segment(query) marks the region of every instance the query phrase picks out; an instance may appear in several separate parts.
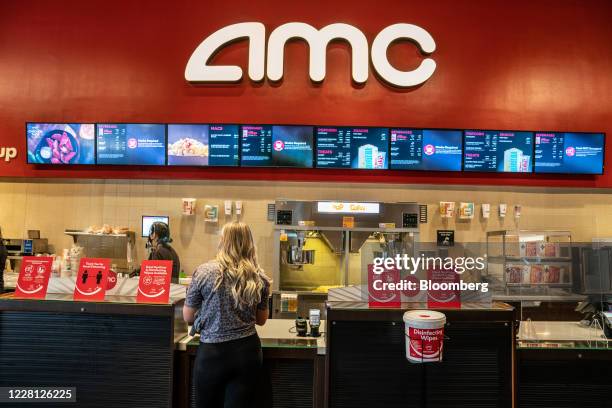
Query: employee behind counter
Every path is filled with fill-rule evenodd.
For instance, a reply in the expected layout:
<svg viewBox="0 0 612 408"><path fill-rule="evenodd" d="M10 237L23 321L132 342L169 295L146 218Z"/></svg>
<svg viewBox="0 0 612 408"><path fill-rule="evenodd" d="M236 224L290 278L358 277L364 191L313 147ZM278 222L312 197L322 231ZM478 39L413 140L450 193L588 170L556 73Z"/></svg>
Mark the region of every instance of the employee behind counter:
<svg viewBox="0 0 612 408"><path fill-rule="evenodd" d="M180 260L178 255L175 250L171 247L170 243L172 242L169 226L165 223L161 222L154 222L151 226L147 243L147 247L150 252L147 260L169 260L173 262L172 276L171 283L178 283L180 270ZM140 275L140 266L132 272L131 277Z"/></svg>

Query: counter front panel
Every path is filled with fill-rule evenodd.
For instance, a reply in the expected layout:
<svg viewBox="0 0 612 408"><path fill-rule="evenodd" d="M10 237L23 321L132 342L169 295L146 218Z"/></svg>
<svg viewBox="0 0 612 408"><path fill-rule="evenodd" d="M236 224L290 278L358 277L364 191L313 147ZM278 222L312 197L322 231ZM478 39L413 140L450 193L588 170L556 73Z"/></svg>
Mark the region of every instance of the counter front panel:
<svg viewBox="0 0 612 408"><path fill-rule="evenodd" d="M5 295L0 300L0 387L76 387L76 396L79 407L94 408L171 407L173 395L173 370L175 337L175 313L182 308L182 300L167 305L141 305L113 299L105 303L90 303L86 302L18 300ZM177 332L185 333L178 326Z"/></svg>

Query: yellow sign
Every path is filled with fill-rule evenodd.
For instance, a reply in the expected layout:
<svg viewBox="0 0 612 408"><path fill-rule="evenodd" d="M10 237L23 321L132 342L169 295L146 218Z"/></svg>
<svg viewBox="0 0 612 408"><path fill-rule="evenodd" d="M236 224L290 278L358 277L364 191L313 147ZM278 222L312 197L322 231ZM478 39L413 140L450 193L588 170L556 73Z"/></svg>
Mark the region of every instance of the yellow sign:
<svg viewBox="0 0 612 408"><path fill-rule="evenodd" d="M394 223L379 223L379 228L384 229L392 229L396 228L396 224Z"/></svg>

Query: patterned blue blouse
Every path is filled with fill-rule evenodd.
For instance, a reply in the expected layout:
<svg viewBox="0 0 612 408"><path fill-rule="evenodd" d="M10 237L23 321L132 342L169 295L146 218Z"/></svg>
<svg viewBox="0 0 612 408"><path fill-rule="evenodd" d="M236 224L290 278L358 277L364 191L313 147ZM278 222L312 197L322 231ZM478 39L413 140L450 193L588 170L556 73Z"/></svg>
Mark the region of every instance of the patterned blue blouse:
<svg viewBox="0 0 612 408"><path fill-rule="evenodd" d="M264 283L260 303L255 307L243 310L235 307L230 286L225 279L217 290L213 290L217 279L221 272L219 265L215 260L201 265L195 271L190 285L187 290L185 305L192 308L198 309L191 334L200 333L200 341L206 343L219 343L243 338L255 334L256 310L268 310L268 301L270 290L269 280L264 276L260 276Z"/></svg>

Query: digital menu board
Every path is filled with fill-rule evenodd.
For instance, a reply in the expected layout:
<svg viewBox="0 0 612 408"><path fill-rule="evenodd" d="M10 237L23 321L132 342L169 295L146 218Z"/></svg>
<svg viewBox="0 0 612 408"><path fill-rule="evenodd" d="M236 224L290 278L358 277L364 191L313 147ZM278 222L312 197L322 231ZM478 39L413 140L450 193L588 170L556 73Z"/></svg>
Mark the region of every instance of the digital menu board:
<svg viewBox="0 0 612 408"><path fill-rule="evenodd" d="M465 171L496 172L532 172L533 148L533 132L489 130L466 130L464 133L464 144L463 167Z"/></svg>
<svg viewBox="0 0 612 408"><path fill-rule="evenodd" d="M73 165L95 164L95 124L41 123L27 123L26 128L27 148L28 152L27 157L27 163L32 164Z"/></svg>
<svg viewBox="0 0 612 408"><path fill-rule="evenodd" d="M272 158L272 125L243 125L241 128L241 166L250 167L268 167L273 165Z"/></svg>
<svg viewBox="0 0 612 408"><path fill-rule="evenodd" d="M344 168L367 169L388 169L388 128L363 128L341 127L318 127L316 131L317 135L317 161L316 168Z"/></svg>
<svg viewBox="0 0 612 408"><path fill-rule="evenodd" d="M425 129L391 128L390 133L390 169L397 169L431 171L461 171L462 143L462 130L439 130Z"/></svg>
<svg viewBox="0 0 612 408"><path fill-rule="evenodd" d="M173 166L238 166L238 154L239 138L238 125L178 124L169 124L168 129L168 165Z"/></svg>
<svg viewBox="0 0 612 408"><path fill-rule="evenodd" d="M535 132L535 172L540 173L594 174L602 174L603 172L605 137L604 133L572 133L550 132Z"/></svg>
<svg viewBox="0 0 612 408"><path fill-rule="evenodd" d="M313 167L313 150L314 126L273 126L272 131L272 162L274 166L281 167L292 167L309 168Z"/></svg>
<svg viewBox="0 0 612 408"><path fill-rule="evenodd" d="M162 124L97 124L97 164L118 165L166 165L166 126Z"/></svg>

